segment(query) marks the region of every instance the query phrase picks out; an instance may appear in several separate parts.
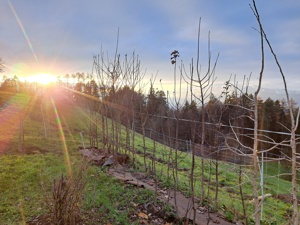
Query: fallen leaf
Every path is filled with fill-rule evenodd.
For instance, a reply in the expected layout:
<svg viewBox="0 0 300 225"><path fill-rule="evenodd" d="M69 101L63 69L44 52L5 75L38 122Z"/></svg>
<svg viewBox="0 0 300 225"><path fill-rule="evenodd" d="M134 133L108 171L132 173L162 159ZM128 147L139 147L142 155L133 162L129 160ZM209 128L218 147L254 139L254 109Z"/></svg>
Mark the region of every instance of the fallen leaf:
<svg viewBox="0 0 300 225"><path fill-rule="evenodd" d="M131 202L132 206L137 207L138 205L138 204Z"/></svg>
<svg viewBox="0 0 300 225"><path fill-rule="evenodd" d="M139 217L144 219L148 219L148 215L142 212L139 212L138 215Z"/></svg>

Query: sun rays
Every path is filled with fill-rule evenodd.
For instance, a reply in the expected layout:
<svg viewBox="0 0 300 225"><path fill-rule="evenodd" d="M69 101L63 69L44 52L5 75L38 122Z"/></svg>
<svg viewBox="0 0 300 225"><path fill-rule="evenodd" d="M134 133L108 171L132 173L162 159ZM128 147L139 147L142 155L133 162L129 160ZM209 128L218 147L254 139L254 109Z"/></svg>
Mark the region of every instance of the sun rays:
<svg viewBox="0 0 300 225"><path fill-rule="evenodd" d="M64 152L65 156L65 159L67 167L68 175L70 175L72 178L72 170L71 165L70 158L66 141L64 133L62 126L61 120L59 116L58 110L57 110L55 102L51 96L51 101L55 114L57 124L61 138L63 145Z"/></svg>
<svg viewBox="0 0 300 225"><path fill-rule="evenodd" d="M26 80L30 82L35 82L40 84L47 85L51 83L54 83L56 80L55 76L51 75L52 74L40 73L42 74L38 74L26 77Z"/></svg>
<svg viewBox="0 0 300 225"><path fill-rule="evenodd" d="M11 0L7 0L8 3L12 12L14 15L17 21L19 26L22 31L24 36L31 51L34 57L36 62L38 62L38 59L35 52L30 40L20 19L18 15L10 1Z"/></svg>
<svg viewBox="0 0 300 225"><path fill-rule="evenodd" d="M5 152L8 147L11 143L13 139L16 135L18 131L21 114L25 107L27 107L30 102L29 97L25 95L15 94L10 97L7 100L2 106L2 108L0 108L0 131L1 135L0 140L0 154ZM22 99L22 101L19 100Z"/></svg>
<svg viewBox="0 0 300 225"><path fill-rule="evenodd" d="M38 95L31 96L31 97L25 94L18 94L12 94L9 96L5 97L5 102L1 104L0 113L0 134L1 132L0 141L0 154L5 153L8 148L12 145L17 146L18 142L15 138L18 137L18 132L20 132L20 123L25 123L26 118L32 114L29 114L35 110L33 106L37 104ZM54 98L45 97L41 103L43 104L47 101L49 101L53 109L57 127L62 144L63 150L65 157L66 167L69 175L72 175L70 158L62 123L58 110L56 106ZM41 138L39 135L36 139ZM26 135L25 139L29 137Z"/></svg>

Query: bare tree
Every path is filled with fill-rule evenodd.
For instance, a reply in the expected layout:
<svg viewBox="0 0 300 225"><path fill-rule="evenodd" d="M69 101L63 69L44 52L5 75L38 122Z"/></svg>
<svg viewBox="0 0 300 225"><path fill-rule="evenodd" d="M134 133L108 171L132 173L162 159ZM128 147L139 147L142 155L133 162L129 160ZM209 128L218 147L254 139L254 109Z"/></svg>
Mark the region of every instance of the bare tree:
<svg viewBox="0 0 300 225"><path fill-rule="evenodd" d="M138 55L136 55L134 51L130 57L129 58L126 54L124 61L124 63L123 68L124 66L123 78L125 85L129 87L129 92L127 97L126 95L126 103L124 102L127 106L128 108L127 119L126 134L127 138L126 139L128 143L127 144L127 148L132 150L133 162L135 159L135 144L134 146L135 138L135 126L137 122L136 119L136 110L137 106L136 103L139 105L141 99L139 99L139 95L136 95L137 91L139 92L141 91L136 89L141 83L144 78L145 74L146 73L141 71L141 64ZM131 145L130 143L131 140Z"/></svg>
<svg viewBox="0 0 300 225"><path fill-rule="evenodd" d="M215 208L218 208L218 204L219 182L219 160L221 156L220 154L221 144L224 139L223 134L221 130L222 125L222 121L223 115L227 108L224 104L212 94L211 95L210 99L206 106L206 110L208 119L211 125L210 124L207 128L208 136L208 143L211 149L211 158L215 159L214 163L215 167L215 198L214 200Z"/></svg>
<svg viewBox="0 0 300 225"><path fill-rule="evenodd" d="M185 96L182 95L184 95L184 91L182 87L183 82L184 70L184 66L182 62L181 63L179 67L179 76L177 73L177 59L179 56L179 52L178 50L174 50L171 54L171 62L174 66L174 72L173 83L174 87L173 92L173 101L169 102L173 103L175 123L175 138L174 153L175 153L174 157L172 161L173 166L172 167L173 176L174 188L174 200L176 212L178 210L177 207L177 193L176 193L178 189L178 162L179 140L179 129L180 113L183 106L182 104L187 100L187 90Z"/></svg>
<svg viewBox="0 0 300 225"><path fill-rule="evenodd" d="M260 28L261 38L265 40L273 56L282 78L286 97L291 124L291 128L289 129L290 135L291 133L289 147L291 148L292 154L291 160L292 162L292 192L293 212L293 216L292 220L293 224L298 225L299 223L299 213L297 191L297 166L298 168L299 164L297 161L298 155L299 155L296 150L297 144L296 131L298 127L299 121L300 112L299 108L296 109L297 113L294 115L292 102L290 98L285 77L285 75L273 48L262 26L258 10L257 9L255 0L253 0L253 7L251 7L254 14L256 18Z"/></svg>
<svg viewBox="0 0 300 225"><path fill-rule="evenodd" d="M200 18L199 22L197 42L197 51L196 66L192 59L191 65L190 74L186 80L190 84L193 97L200 103L201 113L201 134L200 138L201 142L201 173L202 177L201 182L201 204L204 204L205 190L204 185L205 181L204 168L204 160L203 156L204 152L205 138L206 131L205 130L205 106L206 102L210 95L212 86L215 80L214 75L219 55L219 53L217 57L213 66L211 66L211 61L210 38L210 32L208 38L208 64L206 73L202 76L201 72L200 57L200 40L201 22Z"/></svg>
<svg viewBox="0 0 300 225"><path fill-rule="evenodd" d="M104 71L103 53L101 51L101 56L99 55L93 57L93 69L97 79L96 79L98 83L98 90L100 102L99 108L99 112L101 116L101 142L104 147L107 147L108 143L108 105L107 105L105 100L108 94L107 92L106 77Z"/></svg>
<svg viewBox="0 0 300 225"><path fill-rule="evenodd" d="M18 145L18 149L20 153L23 153L24 147L24 128L23 124L24 122L23 109L19 114L19 132Z"/></svg>
<svg viewBox="0 0 300 225"><path fill-rule="evenodd" d="M98 79L100 96L102 99L102 106L104 107L105 115L102 119L103 124L105 123L106 134L105 137L105 141L108 147L114 151L119 149L119 142L120 134L117 132L120 131L120 114L121 112L114 107L111 107L115 105L110 103L114 103L117 90L119 89L122 83L122 76L123 72L120 59L120 55L118 52L119 35L119 31L118 31L116 48L113 59L105 58L102 51L100 56L94 58L93 66ZM111 119L111 135L109 135L108 123L107 118L110 117Z"/></svg>

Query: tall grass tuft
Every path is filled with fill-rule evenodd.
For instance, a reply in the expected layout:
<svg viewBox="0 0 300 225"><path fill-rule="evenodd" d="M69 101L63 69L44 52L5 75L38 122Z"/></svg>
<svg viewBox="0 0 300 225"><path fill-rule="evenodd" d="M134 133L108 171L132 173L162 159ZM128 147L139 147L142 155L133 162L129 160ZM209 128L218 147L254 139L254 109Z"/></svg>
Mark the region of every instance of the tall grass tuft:
<svg viewBox="0 0 300 225"><path fill-rule="evenodd" d="M72 225L78 224L81 219L81 213L80 208L83 198L84 189L87 182L85 176L86 166L81 166L77 173L72 176L70 175L66 176L62 174L58 180L54 179L51 186L51 194L45 193L46 204L47 208L47 212L44 218L47 220L47 223L59 225L67 224Z"/></svg>

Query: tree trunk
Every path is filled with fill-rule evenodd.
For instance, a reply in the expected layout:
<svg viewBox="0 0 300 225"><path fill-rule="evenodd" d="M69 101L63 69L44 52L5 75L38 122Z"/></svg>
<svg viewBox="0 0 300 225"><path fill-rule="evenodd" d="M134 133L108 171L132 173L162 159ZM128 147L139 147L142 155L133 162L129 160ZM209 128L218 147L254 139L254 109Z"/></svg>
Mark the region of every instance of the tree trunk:
<svg viewBox="0 0 300 225"><path fill-rule="evenodd" d="M23 124L23 119L21 115L19 115L19 138L18 149L20 153L23 153L24 148L23 150L24 137Z"/></svg>
<svg viewBox="0 0 300 225"><path fill-rule="evenodd" d="M297 161L296 142L296 135L295 137L296 126L293 124L291 136L291 140L292 156L292 193L293 211L293 220L292 220L294 225L298 225L299 223L299 213L297 191Z"/></svg>

